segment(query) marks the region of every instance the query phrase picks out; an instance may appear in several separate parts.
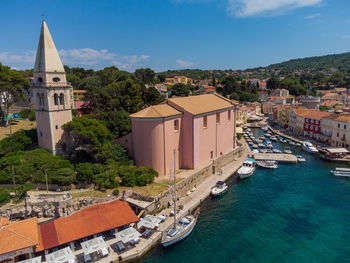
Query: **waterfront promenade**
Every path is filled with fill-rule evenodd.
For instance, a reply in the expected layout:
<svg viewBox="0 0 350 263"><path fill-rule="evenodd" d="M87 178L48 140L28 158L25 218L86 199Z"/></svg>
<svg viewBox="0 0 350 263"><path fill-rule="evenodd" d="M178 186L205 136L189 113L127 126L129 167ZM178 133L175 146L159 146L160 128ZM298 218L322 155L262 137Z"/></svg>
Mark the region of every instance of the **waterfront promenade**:
<svg viewBox="0 0 350 263"><path fill-rule="evenodd" d="M241 156L236 161L232 162L221 168L222 172L220 176L218 172L216 174L212 174L199 185L196 187L195 191L188 195L179 198L177 202L177 207L182 206L184 207L177 213L177 217L179 218L186 215L188 211L192 211L202 203L210 194L210 190L219 180L224 181L228 179L239 169L250 150L246 143L241 140L243 143L244 150ZM114 251L114 249L110 249L110 253L107 257L94 260L93 262L122 262L136 260L141 257L150 250L150 249L158 244L162 235L162 231L170 228L173 223L173 217L168 217L166 221L159 226L158 231L154 233L149 239L140 238L140 242L135 246L119 254ZM79 262L83 262L83 249L73 251L75 256L77 256ZM173 205L169 208L161 211L160 214L169 215L174 209ZM199 170L197 169L193 171L187 171L180 173L181 177L189 176ZM115 238L106 241L106 244L111 247L119 240Z"/></svg>

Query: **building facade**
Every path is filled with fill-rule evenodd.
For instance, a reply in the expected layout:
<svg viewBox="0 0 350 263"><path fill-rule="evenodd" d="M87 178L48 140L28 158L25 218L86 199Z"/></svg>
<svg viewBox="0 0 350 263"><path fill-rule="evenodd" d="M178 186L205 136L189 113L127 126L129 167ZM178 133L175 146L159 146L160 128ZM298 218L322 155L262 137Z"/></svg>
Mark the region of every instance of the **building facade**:
<svg viewBox="0 0 350 263"><path fill-rule="evenodd" d="M132 120L132 133L117 140L117 142L126 147L133 157L137 166L148 166L152 167L161 175L167 175L174 166L174 150L176 153L176 168L194 169L230 151L235 148L235 105L230 101L216 94L206 94L197 96L188 97L174 98L167 100L165 104L161 104L149 107L130 116Z"/></svg>

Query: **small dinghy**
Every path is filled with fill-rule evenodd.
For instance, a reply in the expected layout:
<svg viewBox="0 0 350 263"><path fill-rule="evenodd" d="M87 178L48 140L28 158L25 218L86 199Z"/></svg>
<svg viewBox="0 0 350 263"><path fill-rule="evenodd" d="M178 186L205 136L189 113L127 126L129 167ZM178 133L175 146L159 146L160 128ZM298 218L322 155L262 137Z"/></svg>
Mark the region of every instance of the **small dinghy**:
<svg viewBox="0 0 350 263"><path fill-rule="evenodd" d="M256 161L256 164L260 167L265 168L274 169L278 168L277 162L273 160L262 160L260 161Z"/></svg>

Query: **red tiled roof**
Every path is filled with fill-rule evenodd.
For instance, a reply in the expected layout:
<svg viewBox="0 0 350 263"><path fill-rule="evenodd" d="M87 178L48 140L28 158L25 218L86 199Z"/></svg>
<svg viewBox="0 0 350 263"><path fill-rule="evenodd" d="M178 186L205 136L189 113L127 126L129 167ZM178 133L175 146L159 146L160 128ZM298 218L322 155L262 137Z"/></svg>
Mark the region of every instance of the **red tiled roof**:
<svg viewBox="0 0 350 263"><path fill-rule="evenodd" d="M72 92L77 93L85 93L88 91L84 90L75 90Z"/></svg>
<svg viewBox="0 0 350 263"><path fill-rule="evenodd" d="M10 222L5 219L1 219L2 226L0 226L0 254L2 254L38 245L39 241L38 232L37 218L32 218L28 219L15 222Z"/></svg>
<svg viewBox="0 0 350 263"><path fill-rule="evenodd" d="M89 107L89 101L74 101L75 107L77 109L81 109Z"/></svg>
<svg viewBox="0 0 350 263"><path fill-rule="evenodd" d="M336 100L336 101L331 100L327 100L325 101L319 104L321 105L318 106L325 107L332 107L337 104L340 103L340 102Z"/></svg>
<svg viewBox="0 0 350 263"><path fill-rule="evenodd" d="M69 216L61 218L45 223L39 225L39 233L40 243L35 250L37 252L51 248L76 240L95 234L123 226L138 221L138 218L127 203L120 200L116 200L108 203L97 204L83 209Z"/></svg>
<svg viewBox="0 0 350 263"><path fill-rule="evenodd" d="M326 117L330 116L333 113L323 111L315 110L309 110L302 114L302 116L303 116L310 119L315 119L319 120Z"/></svg>

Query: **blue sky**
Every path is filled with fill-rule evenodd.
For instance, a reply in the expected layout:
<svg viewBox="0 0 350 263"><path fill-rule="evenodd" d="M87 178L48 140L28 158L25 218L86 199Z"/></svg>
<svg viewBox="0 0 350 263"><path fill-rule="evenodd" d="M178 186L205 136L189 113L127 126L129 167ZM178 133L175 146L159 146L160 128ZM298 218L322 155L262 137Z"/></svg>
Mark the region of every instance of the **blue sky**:
<svg viewBox="0 0 350 263"><path fill-rule="evenodd" d="M94 0L0 0L0 62L15 68L22 69L33 68L43 12L64 65L98 69L112 65L131 72L140 67L149 67L157 71L187 68L214 69L241 69L272 64L294 58L331 54L350 51L350 0Z"/></svg>

